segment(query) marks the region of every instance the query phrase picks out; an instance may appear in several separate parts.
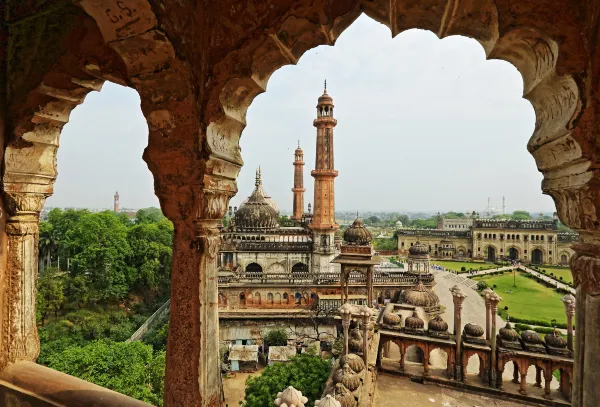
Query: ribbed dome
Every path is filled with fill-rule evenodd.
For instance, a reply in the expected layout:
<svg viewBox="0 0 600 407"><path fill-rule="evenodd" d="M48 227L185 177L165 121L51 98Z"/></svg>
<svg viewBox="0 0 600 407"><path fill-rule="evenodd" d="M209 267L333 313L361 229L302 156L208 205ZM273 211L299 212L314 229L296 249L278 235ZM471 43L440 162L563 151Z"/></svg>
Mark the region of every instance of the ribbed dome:
<svg viewBox="0 0 600 407"><path fill-rule="evenodd" d="M359 219L357 218L350 227L346 229L343 236L344 240L347 244L356 245L368 245L372 240L372 235Z"/></svg>
<svg viewBox="0 0 600 407"><path fill-rule="evenodd" d="M545 340L546 344L552 347L557 348L564 348L567 346L567 342L565 338L561 336L560 332L556 329L554 329L552 333L550 333L545 336Z"/></svg>
<svg viewBox="0 0 600 407"><path fill-rule="evenodd" d="M463 332L466 334L473 337L479 337L483 336L484 332L484 329L480 326L476 324L468 323L464 326Z"/></svg>
<svg viewBox="0 0 600 407"><path fill-rule="evenodd" d="M383 320L384 324L388 325L393 326L399 325L401 322L401 316L397 314L392 312L388 312L383 316Z"/></svg>
<svg viewBox="0 0 600 407"><path fill-rule="evenodd" d="M335 399L341 403L342 407L355 407L358 405L357 401L352 392L348 389L341 383L336 383L334 389Z"/></svg>
<svg viewBox="0 0 600 407"><path fill-rule="evenodd" d="M521 334L521 338L525 343L532 344L540 344L542 343L542 339L540 335L536 332L532 330L523 330Z"/></svg>
<svg viewBox="0 0 600 407"><path fill-rule="evenodd" d="M241 229L254 230L260 230L273 229L278 226L278 219L279 215L278 211L269 200L262 187L262 180L259 168L256 178L255 188L251 196L240 206L235 214L235 218L236 226Z"/></svg>
<svg viewBox="0 0 600 407"><path fill-rule="evenodd" d="M401 302L404 303L416 306L427 307L431 307L438 306L440 301L438 296L434 292L429 290L424 286L420 280L419 280L416 286L408 290L404 290L401 294Z"/></svg>
<svg viewBox="0 0 600 407"><path fill-rule="evenodd" d="M347 364L355 373L361 373L365 368L365 364L362 358L358 355L349 353L340 357L340 365L343 366Z"/></svg>
<svg viewBox="0 0 600 407"><path fill-rule="evenodd" d="M412 255L416 255L420 256L429 254L429 248L427 245L423 244L419 241L416 242L416 243L412 245L409 249L409 254Z"/></svg>
<svg viewBox="0 0 600 407"><path fill-rule="evenodd" d="M317 401L315 401L315 407L341 407L341 403L334 398L333 396L328 394L328 395Z"/></svg>
<svg viewBox="0 0 600 407"><path fill-rule="evenodd" d="M440 315L437 315L435 318L431 319L428 323L428 330L432 331L441 332L446 332L448 329L448 324L442 319Z"/></svg>
<svg viewBox="0 0 600 407"><path fill-rule="evenodd" d="M333 100L331 96L328 94L326 89L325 89L323 94L318 98L318 103L319 105L324 104L333 104Z"/></svg>
<svg viewBox="0 0 600 407"><path fill-rule="evenodd" d="M504 340L509 341L517 341L519 336L517 332L513 329L509 322L508 321L505 327L500 329L499 332L500 337Z"/></svg>
<svg viewBox="0 0 600 407"><path fill-rule="evenodd" d="M351 391L355 391L361 384L361 378L350 368L348 364L345 364L344 366L336 371L333 376L333 382L342 384Z"/></svg>
<svg viewBox="0 0 600 407"><path fill-rule="evenodd" d="M413 312L412 316L406 318L405 321L405 327L413 329L423 329L424 325L424 321L420 318L418 317L416 312Z"/></svg>

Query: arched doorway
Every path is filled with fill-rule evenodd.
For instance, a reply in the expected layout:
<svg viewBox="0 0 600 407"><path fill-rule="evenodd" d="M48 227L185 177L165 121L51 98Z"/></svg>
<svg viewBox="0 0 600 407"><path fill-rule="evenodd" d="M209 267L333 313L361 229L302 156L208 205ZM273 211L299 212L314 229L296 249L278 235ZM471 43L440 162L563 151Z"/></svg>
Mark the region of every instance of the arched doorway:
<svg viewBox="0 0 600 407"><path fill-rule="evenodd" d="M308 266L305 264L300 262L300 263L295 263L291 270L293 275L298 274L300 274L308 272Z"/></svg>
<svg viewBox="0 0 600 407"><path fill-rule="evenodd" d="M513 247L509 249L509 259L512 260L517 260L519 256L518 255L518 250L515 248Z"/></svg>
<svg viewBox="0 0 600 407"><path fill-rule="evenodd" d="M496 249L492 246L488 246L487 251L487 260L491 262L495 262L496 260Z"/></svg>
<svg viewBox="0 0 600 407"><path fill-rule="evenodd" d="M531 260L533 264L543 264L543 252L539 249L534 249L532 252L531 256Z"/></svg>
<svg viewBox="0 0 600 407"><path fill-rule="evenodd" d="M261 274L263 271L262 266L261 266L257 263L251 263L247 265L245 270L247 274L248 273L257 274Z"/></svg>

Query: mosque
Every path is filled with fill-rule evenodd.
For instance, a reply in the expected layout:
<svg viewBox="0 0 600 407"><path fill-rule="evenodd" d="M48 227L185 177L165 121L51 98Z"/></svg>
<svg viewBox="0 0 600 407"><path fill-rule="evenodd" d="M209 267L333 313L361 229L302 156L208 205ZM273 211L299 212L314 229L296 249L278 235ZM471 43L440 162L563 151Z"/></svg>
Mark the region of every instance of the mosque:
<svg viewBox="0 0 600 407"><path fill-rule="evenodd" d="M315 169L310 172L314 180L314 206L304 210L303 150L298 146L294 155L293 214L290 219L280 219L278 206L263 188L261 171L257 169L254 192L237 208L229 208L228 225L221 229L222 241L218 257L218 298L220 325L220 339L244 344L255 343L265 329L282 323L293 326L291 337L304 335L321 336L321 332L336 337L334 323L324 327L314 326L315 313L320 314L320 321L326 321L328 310L335 313L342 304L342 284L347 301L355 306L388 302L404 290L419 284L422 289L431 289L434 277L422 267L418 274L382 262L370 243L373 237L358 218L344 233L343 240L339 233L339 225L335 223L335 200L334 181L338 174L334 166L334 131L337 121L334 117L334 103L326 88L318 99L316 120L312 123L317 130Z"/></svg>

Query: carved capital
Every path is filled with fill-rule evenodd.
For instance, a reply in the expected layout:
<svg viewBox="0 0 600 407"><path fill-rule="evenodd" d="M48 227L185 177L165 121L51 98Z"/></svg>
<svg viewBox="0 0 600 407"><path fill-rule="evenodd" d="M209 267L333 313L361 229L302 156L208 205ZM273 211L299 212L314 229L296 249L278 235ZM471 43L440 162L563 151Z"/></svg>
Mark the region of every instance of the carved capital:
<svg viewBox="0 0 600 407"><path fill-rule="evenodd" d="M214 260L218 253L221 242L220 230L217 228L218 220L208 219L199 219L195 221L197 238L196 243L198 250L206 255L210 261Z"/></svg>
<svg viewBox="0 0 600 407"><path fill-rule="evenodd" d="M20 217L29 215L37 218L42 210L47 196L45 194L26 192L5 191L4 196L5 204L10 217Z"/></svg>
<svg viewBox="0 0 600 407"><path fill-rule="evenodd" d="M202 197L196 218L201 219L220 220L225 216L230 198L235 195L236 190L232 190L228 189L226 190L204 189L202 192Z"/></svg>
<svg viewBox="0 0 600 407"><path fill-rule="evenodd" d="M600 294L600 246L583 243L579 243L572 246L576 252L571 259L571 268L573 275L573 281L574 287L578 288L588 295L596 296Z"/></svg>

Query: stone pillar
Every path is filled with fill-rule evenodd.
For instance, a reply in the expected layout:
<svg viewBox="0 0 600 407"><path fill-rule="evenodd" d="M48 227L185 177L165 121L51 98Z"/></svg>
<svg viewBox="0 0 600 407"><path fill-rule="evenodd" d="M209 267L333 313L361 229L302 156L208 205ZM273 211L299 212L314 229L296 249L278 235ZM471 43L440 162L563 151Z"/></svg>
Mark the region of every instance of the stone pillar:
<svg viewBox="0 0 600 407"><path fill-rule="evenodd" d="M493 292L487 297L490 303L491 330L490 334L491 342L490 385L490 386L495 387L496 383L497 371L497 357L496 334L496 325L498 304L502 299L497 293Z"/></svg>
<svg viewBox="0 0 600 407"><path fill-rule="evenodd" d="M461 316L463 303L466 297L459 286L456 285L450 289L453 297L454 309L454 332L456 343L454 370L454 376L456 380L461 380L462 374L462 368L460 354L461 356L462 334L462 327Z"/></svg>
<svg viewBox="0 0 600 407"><path fill-rule="evenodd" d="M486 312L486 340L490 341L490 326L491 322L490 313L490 307L489 296L493 291L492 289L488 288L487 288L482 291L482 294L485 302Z"/></svg>
<svg viewBox="0 0 600 407"><path fill-rule="evenodd" d="M363 343L363 360L366 366L368 366L368 328L371 316L371 309L367 306L362 306L360 312L361 319L362 323Z"/></svg>
<svg viewBox="0 0 600 407"><path fill-rule="evenodd" d="M600 405L600 392L598 388L598 377L600 377L600 331L600 285L600 235L596 234L580 232L580 242L572 246L576 253L571 260L571 268L576 289L576 320L575 324L577 333L574 337L574 352L575 350L572 395L572 407L591 407Z"/></svg>
<svg viewBox="0 0 600 407"><path fill-rule="evenodd" d="M550 366L548 366L544 372L544 381L545 379L544 388L544 398L548 399L548 400L552 399L551 394L551 382L553 378L552 372L550 368ZM541 383L541 378L540 381Z"/></svg>
<svg viewBox="0 0 600 407"><path fill-rule="evenodd" d="M352 308L352 306L348 303L344 303L339 310L342 319L342 323L344 334L344 342L343 355L347 355L349 349L348 345L349 337L349 330Z"/></svg>
<svg viewBox="0 0 600 407"><path fill-rule="evenodd" d="M516 384L518 384L520 383L519 378L520 373L519 371L519 367L517 363L513 361L513 377L512 382Z"/></svg>
<svg viewBox="0 0 600 407"><path fill-rule="evenodd" d="M371 307L373 306L373 282L374 266L369 266L367 272L367 288L368 306Z"/></svg>
<svg viewBox="0 0 600 407"><path fill-rule="evenodd" d="M573 343L573 328L572 319L575 314L576 306L576 300L574 296L569 293L562 298L564 305L567 318L567 346L570 351L574 352Z"/></svg>
<svg viewBox="0 0 600 407"><path fill-rule="evenodd" d="M526 372L521 372L521 381L520 386L519 393L523 395L527 395L527 391L526 388L527 384L526 380L527 376L527 372L525 371Z"/></svg>
<svg viewBox="0 0 600 407"><path fill-rule="evenodd" d="M1 306L0 313L3 317L1 322L3 331L0 337L0 369L9 364L21 361L35 361L39 353L39 341L36 323L39 224L39 216L44 204L46 195L38 193L9 191L10 186L5 184L3 197L8 213L8 218L6 223L7 245L5 274L1 280L0 289Z"/></svg>

